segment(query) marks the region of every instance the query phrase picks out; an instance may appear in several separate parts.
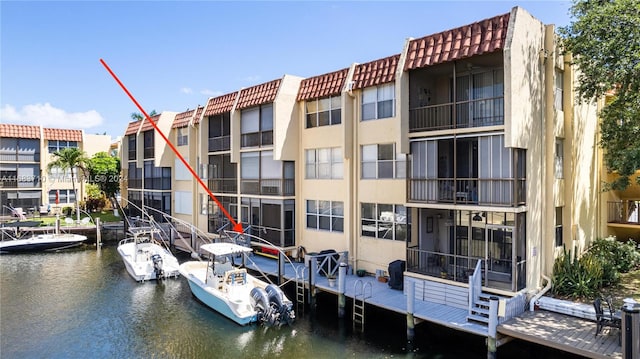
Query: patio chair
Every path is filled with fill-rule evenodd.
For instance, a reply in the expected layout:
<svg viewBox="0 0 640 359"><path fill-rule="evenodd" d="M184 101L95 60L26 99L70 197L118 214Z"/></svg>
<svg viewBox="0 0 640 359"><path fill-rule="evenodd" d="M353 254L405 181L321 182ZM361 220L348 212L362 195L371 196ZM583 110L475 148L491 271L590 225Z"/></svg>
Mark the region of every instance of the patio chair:
<svg viewBox="0 0 640 359"><path fill-rule="evenodd" d="M607 306L607 311L603 307L603 303L602 298L599 297L594 300L593 305L595 310L596 316L596 330L595 335L596 337L601 332L604 327L614 328L618 329L618 335L619 343L621 343L621 316L616 313L612 308L610 299L606 299L605 302Z"/></svg>

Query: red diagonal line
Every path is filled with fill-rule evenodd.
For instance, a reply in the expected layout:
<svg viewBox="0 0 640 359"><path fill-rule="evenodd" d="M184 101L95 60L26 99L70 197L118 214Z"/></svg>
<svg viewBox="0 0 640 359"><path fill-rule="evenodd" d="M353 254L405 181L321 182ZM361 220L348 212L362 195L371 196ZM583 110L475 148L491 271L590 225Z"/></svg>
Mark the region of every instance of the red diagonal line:
<svg viewBox="0 0 640 359"><path fill-rule="evenodd" d="M208 187L196 173L165 135L157 126L155 122L151 118L110 68L103 59L99 59L101 63L118 84L124 91L144 116L146 120L150 122L155 130L163 139L167 143L171 149L190 172L193 177L197 180L200 185L208 194L210 198L214 200L225 216L229 219L233 226L233 230L237 232L243 232L242 224L235 221L229 213L225 209L214 194L213 194Z"/></svg>

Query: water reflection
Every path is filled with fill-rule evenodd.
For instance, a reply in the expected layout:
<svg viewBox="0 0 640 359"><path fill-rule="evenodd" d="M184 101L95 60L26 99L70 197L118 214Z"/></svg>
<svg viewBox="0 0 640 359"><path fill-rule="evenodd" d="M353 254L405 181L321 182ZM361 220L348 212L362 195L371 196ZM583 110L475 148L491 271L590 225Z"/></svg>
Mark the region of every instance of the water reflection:
<svg viewBox="0 0 640 359"><path fill-rule="evenodd" d="M334 358L439 357L431 353L451 352L447 357L482 357L487 355L482 338L472 338L474 345L464 336L465 345L461 346L458 338L451 351L446 336L438 336L442 328L432 332L416 329L416 340L410 348L405 341L405 318L401 315L389 316L384 312L368 309L366 333L353 332L348 312L344 323L337 319L337 305L335 296L319 296L318 311L301 314L293 325L267 329L255 326L241 327L196 300L192 295L184 278L172 279L161 282L136 283L128 274L114 246L105 246L99 251L90 247L72 252L0 256L0 352L3 358L53 357L58 358L98 357L121 358L260 358L269 357L292 358Z"/></svg>

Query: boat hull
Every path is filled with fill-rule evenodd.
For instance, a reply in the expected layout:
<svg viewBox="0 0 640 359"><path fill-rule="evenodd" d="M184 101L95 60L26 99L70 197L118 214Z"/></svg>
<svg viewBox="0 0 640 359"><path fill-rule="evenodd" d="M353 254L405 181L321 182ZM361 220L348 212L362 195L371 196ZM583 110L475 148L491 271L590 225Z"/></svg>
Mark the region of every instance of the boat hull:
<svg viewBox="0 0 640 359"><path fill-rule="evenodd" d="M233 303L219 291L205 283L202 277L206 274L206 262L185 262L180 267L180 271L183 277L187 279L193 295L201 302L210 308L218 312L242 326L257 322L258 318L257 312L253 310L245 315L242 315L232 309ZM200 271L201 276L194 273ZM204 268L199 268L201 264ZM247 297L248 300L248 292Z"/></svg>
<svg viewBox="0 0 640 359"><path fill-rule="evenodd" d="M0 253L24 253L31 252L52 251L65 249L78 246L87 240L87 237L83 235L71 234L44 234L25 239L9 240L0 242Z"/></svg>
<svg viewBox="0 0 640 359"><path fill-rule="evenodd" d="M137 281L158 280L151 256L157 254L161 256L163 263L164 278L177 277L179 274L179 264L176 258L164 248L154 243L145 243L143 247L136 247L135 241L122 243L116 248L121 257L130 276Z"/></svg>

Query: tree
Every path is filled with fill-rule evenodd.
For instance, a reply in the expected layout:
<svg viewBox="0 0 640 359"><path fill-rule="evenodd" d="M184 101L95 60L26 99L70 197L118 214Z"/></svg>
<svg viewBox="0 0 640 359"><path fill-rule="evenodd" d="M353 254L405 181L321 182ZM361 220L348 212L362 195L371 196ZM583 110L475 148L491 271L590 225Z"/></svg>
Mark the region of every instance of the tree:
<svg viewBox="0 0 640 359"><path fill-rule="evenodd" d="M79 200L75 184L75 170L80 170L83 174L87 175L87 167L89 159L84 152L77 148L67 147L53 153L54 160L48 164L48 169L50 172L52 168L59 168L64 171L70 170L71 174L72 187L76 197L77 216L78 222L80 217L79 208Z"/></svg>
<svg viewBox="0 0 640 359"><path fill-rule="evenodd" d="M640 169L640 25L640 0L574 0L570 12L574 20L567 26L560 29L564 48L574 55L574 63L580 68L578 91L581 100L592 100L601 98L608 93L614 94L599 113L601 134L600 146L604 149L604 160L609 171L617 172L618 178L609 184L610 188L618 190L626 189L631 184L630 177ZM640 176L636 179L640 185Z"/></svg>
<svg viewBox="0 0 640 359"><path fill-rule="evenodd" d="M144 118L144 117L141 113L137 112L133 112L132 114L131 112L131 118L135 121L143 120ZM152 110L148 115L151 117L152 117L158 114L157 113L156 110Z"/></svg>
<svg viewBox="0 0 640 359"><path fill-rule="evenodd" d="M89 183L97 185L104 194L111 199L120 189L120 182L119 184L121 166L120 161L117 157L110 156L107 152L98 152L88 161Z"/></svg>

